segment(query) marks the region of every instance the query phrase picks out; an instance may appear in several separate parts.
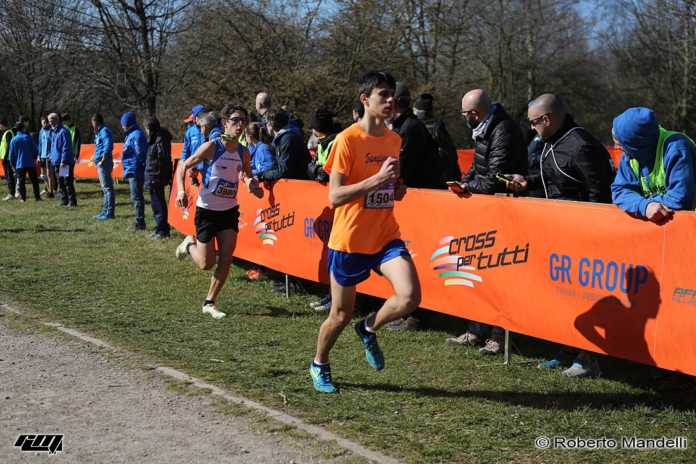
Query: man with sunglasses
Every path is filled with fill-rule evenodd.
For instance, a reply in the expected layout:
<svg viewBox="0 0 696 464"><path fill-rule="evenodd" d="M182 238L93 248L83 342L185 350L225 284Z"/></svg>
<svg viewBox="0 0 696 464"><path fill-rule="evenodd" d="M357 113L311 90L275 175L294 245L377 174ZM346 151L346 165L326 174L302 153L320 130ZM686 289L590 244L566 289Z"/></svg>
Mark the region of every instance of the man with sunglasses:
<svg viewBox="0 0 696 464"><path fill-rule="evenodd" d="M611 203L611 184L613 177L613 169L609 154L603 145L586 130L578 125L570 115L563 101L555 94L543 94L530 102L528 106L528 117L530 125L537 133L544 144L541 155L539 174L526 176L513 175L506 185L510 190L518 192L529 188L542 187L546 198L553 199ZM562 372L566 377L600 376L600 371L596 359L586 352L564 347L554 357L539 364L539 368L558 368L566 361L574 358L570 367Z"/></svg>
<svg viewBox="0 0 696 464"><path fill-rule="evenodd" d="M542 187L546 198L605 203L611 203L611 193L610 188L613 177L613 169L609 155L604 146L585 129L579 126L568 112L564 102L555 94L543 94L530 102L528 108L528 117L531 128L535 130L544 144L540 164L540 174L531 176L513 175L506 185L512 191L522 191L531 187Z"/></svg>
<svg viewBox="0 0 696 464"><path fill-rule="evenodd" d="M497 176L501 174L527 174L527 156L523 136L519 126L499 103L492 103L487 94L481 89L474 89L464 94L461 104L461 114L471 131L475 146L474 162L459 184L461 188L457 193L463 195L468 193L491 194L506 192L505 185L498 180ZM481 354L496 355L502 352L503 346L504 330L499 327L492 327L470 320L468 330L460 336L446 339L446 344L476 346L486 340L484 346L479 349Z"/></svg>

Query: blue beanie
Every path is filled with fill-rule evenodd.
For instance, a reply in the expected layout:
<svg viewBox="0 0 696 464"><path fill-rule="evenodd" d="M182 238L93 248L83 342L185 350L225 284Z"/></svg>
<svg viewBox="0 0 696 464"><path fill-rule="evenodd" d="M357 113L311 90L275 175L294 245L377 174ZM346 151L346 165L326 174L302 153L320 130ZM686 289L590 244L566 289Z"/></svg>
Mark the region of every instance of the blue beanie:
<svg viewBox="0 0 696 464"><path fill-rule="evenodd" d="M120 122L122 127L124 127L128 128L132 126L137 124L137 121L136 116L134 112L125 112L121 117Z"/></svg>

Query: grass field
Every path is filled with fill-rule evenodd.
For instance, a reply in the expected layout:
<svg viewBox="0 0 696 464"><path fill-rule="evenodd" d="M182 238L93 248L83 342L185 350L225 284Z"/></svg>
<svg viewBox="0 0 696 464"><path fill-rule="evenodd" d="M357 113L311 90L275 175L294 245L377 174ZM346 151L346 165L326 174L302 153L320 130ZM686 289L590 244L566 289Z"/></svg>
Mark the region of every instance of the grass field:
<svg viewBox="0 0 696 464"><path fill-rule="evenodd" d="M340 395L320 395L314 392L305 370L314 353L316 332L325 315L315 313L306 306L316 296L282 296L271 292L271 281L246 282L242 268L235 267L218 303L229 316L217 322L199 311L209 283L209 273L198 271L190 260L179 262L173 256L180 237L162 241L149 240L146 233L128 232L134 214L124 184L118 185L116 221L98 222L92 219L100 207L101 194L97 183L79 182L77 209L62 209L52 201L19 203L14 201L0 203L0 300L12 301L41 318L57 320L153 358L297 416L403 460L416 463L456 462L477 463L504 462L529 463L696 463L696 382L670 375L663 371L604 358L601 363L605 376L599 379L564 379L559 371L543 372L534 365L492 366L493 359L481 357L476 350L444 346L445 331L436 329L411 333L381 332L380 339L388 368L377 374L366 365L357 337L348 329L339 340L332 354L333 379L343 388ZM689 450L545 450L534 447L535 437L635 437L688 436ZM534 360L549 348L542 343L519 336L514 341L526 356L515 359ZM433 326L454 328L458 322L434 317ZM154 225L148 205L148 226Z"/></svg>

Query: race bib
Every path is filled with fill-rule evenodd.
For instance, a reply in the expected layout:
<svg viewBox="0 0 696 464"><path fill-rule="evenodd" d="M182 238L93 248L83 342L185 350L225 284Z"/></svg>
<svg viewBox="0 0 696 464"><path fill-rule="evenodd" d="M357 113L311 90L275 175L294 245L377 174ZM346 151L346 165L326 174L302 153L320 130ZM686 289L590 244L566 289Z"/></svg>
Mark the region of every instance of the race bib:
<svg viewBox="0 0 696 464"><path fill-rule="evenodd" d="M236 198L238 186L238 183L233 183L219 178L217 185L215 189L212 193L216 196L226 198Z"/></svg>
<svg viewBox="0 0 696 464"><path fill-rule="evenodd" d="M366 193L364 207L374 209L389 208L393 208L394 204L394 200L395 182L387 182L374 191L367 194Z"/></svg>

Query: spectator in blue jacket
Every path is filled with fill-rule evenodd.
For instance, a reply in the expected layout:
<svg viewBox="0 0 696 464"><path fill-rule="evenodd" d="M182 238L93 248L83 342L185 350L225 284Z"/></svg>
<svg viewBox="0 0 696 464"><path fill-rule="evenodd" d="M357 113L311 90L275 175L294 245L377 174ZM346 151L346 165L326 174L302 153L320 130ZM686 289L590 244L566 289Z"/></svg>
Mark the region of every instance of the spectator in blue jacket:
<svg viewBox="0 0 696 464"><path fill-rule="evenodd" d="M202 143L201 133L198 122L199 117L205 112L205 106L197 104L192 107L191 115L183 121L187 123L187 127L184 136L182 151L181 156L181 161L184 161L193 154Z"/></svg>
<svg viewBox="0 0 696 464"><path fill-rule="evenodd" d="M139 126L134 112L127 112L122 115L120 122L125 136L122 155L122 159L123 177L128 180L131 199L135 208L135 219L134 230L146 230L144 214L144 196L143 192L144 184L144 177L148 145L147 139L144 133Z"/></svg>
<svg viewBox="0 0 696 464"><path fill-rule="evenodd" d="M77 206L75 189L74 184L74 166L75 162L70 135L67 129L62 125L60 117L57 113L51 113L48 117L49 123L52 129L52 133L50 155L50 159L55 175L58 179L58 184L61 195L60 194L61 205L69 207L73 207Z"/></svg>
<svg viewBox="0 0 696 464"><path fill-rule="evenodd" d="M696 147L693 141L684 134L664 129L658 123L652 110L648 108L640 107L628 109L614 119L612 133L615 142L623 151L616 177L611 187L613 202L629 214L658 223L668 220L672 215L674 210L693 210L696 197Z"/></svg>
<svg viewBox="0 0 696 464"><path fill-rule="evenodd" d="M246 130L246 136L248 144L247 148L251 156L251 168L252 176L257 177L264 172L275 168L275 156L271 147L268 143L265 131L258 122L251 122Z"/></svg>
<svg viewBox="0 0 696 464"><path fill-rule="evenodd" d="M92 161L96 166L98 173L100 185L103 193L103 202L101 211L94 218L98 220L107 220L115 218L115 202L112 173L113 169L113 133L104 123L103 116L99 113L92 115L91 122L95 134L94 143L95 147Z"/></svg>
<svg viewBox="0 0 696 464"><path fill-rule="evenodd" d="M272 181L280 178L299 179L307 179L307 168L310 161L309 153L302 137L289 128L289 114L283 111L279 112L271 111L266 114L268 122L268 131L274 135L272 145L276 153L277 168L264 172L259 179L266 181Z"/></svg>
<svg viewBox="0 0 696 464"><path fill-rule="evenodd" d="M35 200L40 202L40 194L36 168L38 153L37 147L32 136L26 130L26 121L20 117L15 126L15 135L10 142L9 151L10 162L14 166L17 177L20 199L21 203L26 201L26 194L25 179L28 174L32 184Z"/></svg>
<svg viewBox="0 0 696 464"><path fill-rule="evenodd" d="M39 160L41 168L41 174L46 183L46 189L47 197L52 198L54 197L54 193L57 182L50 161L51 131L49 123L46 115L42 115L40 120L41 122L41 128L39 131L38 141L39 147Z"/></svg>

